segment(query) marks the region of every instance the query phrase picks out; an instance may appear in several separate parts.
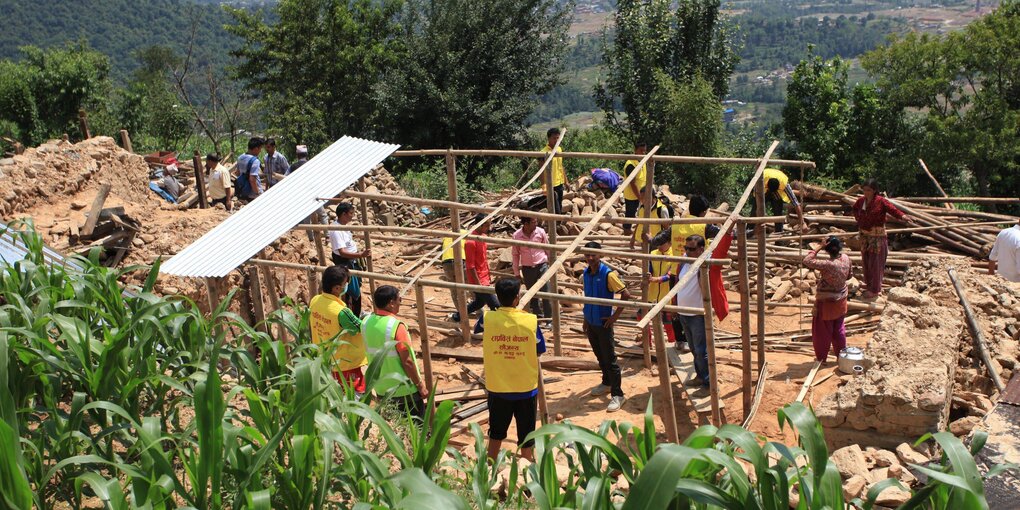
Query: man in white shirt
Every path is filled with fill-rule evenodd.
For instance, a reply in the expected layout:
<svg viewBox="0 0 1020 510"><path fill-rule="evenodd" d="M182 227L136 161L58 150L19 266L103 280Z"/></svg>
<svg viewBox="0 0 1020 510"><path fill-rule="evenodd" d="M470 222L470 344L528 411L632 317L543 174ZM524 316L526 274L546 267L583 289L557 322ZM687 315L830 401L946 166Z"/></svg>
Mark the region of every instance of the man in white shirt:
<svg viewBox="0 0 1020 510"><path fill-rule="evenodd" d="M998 274L1007 280L1014 282L1020 282L1020 219L1015 226L1002 230L998 235L989 256L989 274L994 274L998 269Z"/></svg>
<svg viewBox="0 0 1020 510"><path fill-rule="evenodd" d="M367 248L363 251L359 251L357 243L353 240L353 232L345 230L329 230L329 236L332 252L332 260L335 265L340 265L355 270L361 270L358 259L371 257L370 249ZM357 316L361 316L361 281L359 277L351 275L347 291L343 296L343 300L347 305ZM336 206L337 224L342 225L348 225L355 217L354 206L348 202L342 202Z"/></svg>
<svg viewBox="0 0 1020 510"><path fill-rule="evenodd" d="M693 354L696 376L690 380L685 382L684 386L707 387L709 383L708 363L705 327L705 317L701 315L687 315L678 313L674 315L673 324L674 332L681 328ZM704 307L700 273L689 280L685 286L680 289L676 296L676 305L681 307L700 308ZM705 238L697 234L686 237L684 246L685 256L694 258L698 257L704 252L706 245ZM679 270L678 279L682 279L690 270L692 264L684 263Z"/></svg>

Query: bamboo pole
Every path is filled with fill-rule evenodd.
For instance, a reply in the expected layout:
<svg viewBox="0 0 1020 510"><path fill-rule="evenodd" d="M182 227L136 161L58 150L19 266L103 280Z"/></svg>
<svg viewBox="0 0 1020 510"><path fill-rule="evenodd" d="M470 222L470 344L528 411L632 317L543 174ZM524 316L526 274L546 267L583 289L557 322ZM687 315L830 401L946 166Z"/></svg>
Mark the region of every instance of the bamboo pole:
<svg viewBox="0 0 1020 510"><path fill-rule="evenodd" d="M456 208L463 212L490 214L496 212L503 215L535 218L542 221L556 221L576 224L590 222L594 216L581 216L565 214L554 214L533 210L474 204L466 204L453 201L352 191L348 190L342 193L340 198L319 197L317 200L333 203L341 202L348 198L361 198L437 208ZM619 224L626 223L660 225L691 224L722 224L727 220L726 216L715 216L664 219L656 218L610 217L601 217L600 222ZM741 219L746 223L773 223L783 221L786 216L764 216L762 217L746 217ZM627 236L613 236L613 238L627 240ZM564 236L564 239L572 238L577 236ZM831 215L820 218L833 218ZM594 239L590 236L586 239Z"/></svg>
<svg viewBox="0 0 1020 510"><path fill-rule="evenodd" d="M1004 385L993 363L982 331L974 316L971 306L958 279L954 268L950 268L948 271L949 276L953 284L964 312L970 334L976 351L979 357L985 365L993 382L1000 393L1004 390Z"/></svg>
<svg viewBox="0 0 1020 510"><path fill-rule="evenodd" d="M999 221L976 222L964 223L959 223L944 225L936 225L917 227L890 229L885 232L888 234L898 234L929 231L949 228L985 226L1001 225L1010 223L1009 219ZM772 237L768 240L774 242L780 240L807 240L826 239L831 236L840 237L851 237L859 234L859 232L838 232L840 233L822 234L814 234L795 236Z"/></svg>
<svg viewBox="0 0 1020 510"><path fill-rule="evenodd" d="M934 184L938 190L944 198L948 198L949 196L942 187L938 180L934 176L929 170L922 158L919 158L918 161L921 167ZM954 209L954 206L950 203L946 203L945 206L946 209Z"/></svg>
<svg viewBox="0 0 1020 510"><path fill-rule="evenodd" d="M551 303L554 354L562 357L561 328L561 316L560 303L556 301ZM544 180L548 214L556 214L556 207L554 186L554 177L552 171L544 171ZM554 218L548 222L549 229L547 233L550 244L554 245L558 244L558 229L557 222ZM549 280L550 290L554 293L558 293L558 271L557 269ZM550 155L555 155L562 139L562 132L556 144L550 151ZM543 423L547 422L548 416L543 416ZM547 158L550 163L556 158ZM539 380L541 386L541 376Z"/></svg>
<svg viewBox="0 0 1020 510"><path fill-rule="evenodd" d="M639 163L633 172L622 181L616 191L608 198L600 209L586 225L571 244L560 254L547 272L533 285L526 292L520 299L520 307L523 308L535 295L544 284L557 272L578 247L584 239L595 227L603 216L612 208L622 195L625 189L636 177L651 156L658 150L659 146L655 146ZM646 327L648 321L644 321Z"/></svg>
<svg viewBox="0 0 1020 510"><path fill-rule="evenodd" d="M738 223L737 227L738 243L738 250L737 259L739 275L740 311L741 328L740 332L742 356L742 373L743 413L745 421L750 415L752 403L751 346L750 335L750 302L749 275L747 257L747 239L746 226L742 223Z"/></svg>
<svg viewBox="0 0 1020 510"><path fill-rule="evenodd" d="M470 149L462 149L449 151L445 149L424 149L422 150L398 150L390 155L398 157L444 156L449 152L456 156L501 157L534 158L541 158L547 155L541 151L533 151ZM656 155L650 160L665 163L719 165L760 165L763 160L752 158L728 158L663 155ZM625 161L633 158L634 154L570 152L564 151L556 155L569 159L596 159ZM811 169L815 168L815 163L810 161L796 160L770 159L769 162L777 166L803 168Z"/></svg>
<svg viewBox="0 0 1020 510"><path fill-rule="evenodd" d="M270 316L277 310L281 309L281 304L272 270L271 268L263 266L261 268L266 281L266 285L269 296L269 300L270 308L267 315ZM286 337L285 330L282 323L277 323L276 336L278 340L286 342Z"/></svg>
<svg viewBox="0 0 1020 510"><path fill-rule="evenodd" d="M759 406L764 390L764 386L767 379L767 362L762 368L758 375L758 379L755 391L755 394L750 413L746 416L742 425L746 430L752 421Z"/></svg>
<svg viewBox="0 0 1020 510"><path fill-rule="evenodd" d="M656 315L662 311L666 305L691 279L697 275L697 271L706 261L721 241L723 235L728 235L730 228L739 216L740 211L746 203L755 183L760 181L764 170L772 154L779 145L779 141L774 141L766 153L747 187L731 213L720 229L720 234L715 237L702 255L695 260L688 271L655 306L638 324L638 328L642 328L648 325L652 316ZM764 264L761 264L761 269L764 270ZM762 257L765 249L761 249ZM760 288L764 287L763 281Z"/></svg>
<svg viewBox="0 0 1020 510"><path fill-rule="evenodd" d="M417 310L419 332L421 344L422 359L424 376L426 384L430 392L435 391L431 361L431 351L425 300L423 287L420 283L415 285L416 306Z"/></svg>
<svg viewBox="0 0 1020 510"><path fill-rule="evenodd" d="M705 267L700 267L700 284L703 297L704 317L704 323L708 361L710 398L712 421L715 426L722 426L722 421L719 399L719 391L717 362L715 349L714 316L712 309L712 299L709 278L709 269Z"/></svg>
<svg viewBox="0 0 1020 510"><path fill-rule="evenodd" d="M576 304L592 304L606 306L618 306L626 309L645 310L653 308L655 304L623 300L538 292L535 296L541 298ZM439 280L421 279L422 284L428 287L447 289L458 288L467 291L494 294L496 290L491 286L484 286L468 284L459 284ZM302 270L310 268L317 272L324 272L326 267L304 264L277 261L262 259L250 259L248 262L259 266ZM352 270L351 274L364 277L373 277L380 281L396 283L406 283L411 281L410 277L379 273L369 273L362 271ZM683 313L689 315L699 315L703 313L702 307L685 307L666 305L661 309L668 312Z"/></svg>
<svg viewBox="0 0 1020 510"><path fill-rule="evenodd" d="M248 268L249 274L249 295L252 305L256 329L268 335L269 333L267 325L265 323L266 317L263 298L258 265L253 265Z"/></svg>
<svg viewBox="0 0 1020 510"><path fill-rule="evenodd" d="M646 183L643 200L645 204L652 203L653 207L644 207L644 218L647 219L651 217L651 211L654 207L654 172L655 166L653 161L647 165L646 179ZM651 370L651 331L647 329L640 331L644 365L646 369ZM642 293L641 300L647 303L650 292L650 283L645 283L641 285ZM641 253L650 253L650 242L642 238L641 241ZM643 266L642 276L647 271L648 263L644 263ZM644 232L646 235L649 231L649 226L644 226ZM634 229L635 235L637 229Z"/></svg>
<svg viewBox="0 0 1020 510"><path fill-rule="evenodd" d="M364 197L359 200L361 219L363 225L371 226L368 215L367 201ZM363 233L363 242L367 250L372 248L371 230L365 230ZM372 256L365 259L367 272L374 272ZM357 180L359 191L365 191L365 177L363 176ZM370 295L373 295L376 287L374 279L368 279Z"/></svg>
<svg viewBox="0 0 1020 510"><path fill-rule="evenodd" d="M757 224L755 230L757 249L757 264L756 271L757 281L756 290L757 312L756 318L757 334L756 348L757 352L757 366L759 374L763 373L765 362L765 303L766 261L766 230L764 224ZM764 179L759 179L755 185L756 205L755 215L764 215L765 207L764 199L765 195L765 188Z"/></svg>
<svg viewBox="0 0 1020 510"><path fill-rule="evenodd" d="M370 229L379 232L387 232L414 235L423 235L436 236L431 240L395 238L394 241L420 244L425 242L434 243L442 243L441 237L451 236L450 232L439 230L426 229L411 227L348 225L341 226L331 225L326 226L306 224L300 224L292 228L296 230L327 231L341 229L354 232ZM578 247L574 251L581 254L591 253L610 257L641 260L691 263L697 258L636 253L634 252ZM515 246L542 249L550 251L566 251L569 245L559 245L530 242L513 239L479 235L467 232L463 237L472 240L480 240L492 245L510 247ZM705 263L709 265L728 266L732 261L728 258L708 258Z"/></svg>
<svg viewBox="0 0 1020 510"><path fill-rule="evenodd" d="M330 258L327 259L323 241L324 241L322 231L315 230L313 233L313 241L315 245L319 265L327 266L332 264L332 260L331 256L332 252L332 246L330 250ZM315 213L314 216L317 217L321 225L327 225L328 215Z"/></svg>
<svg viewBox="0 0 1020 510"><path fill-rule="evenodd" d="M457 297L455 301L463 340L470 345L471 333L467 309L468 295L456 287L453 291ZM459 284L466 284L465 261L463 255L463 237L457 237L451 244L451 249L453 253L455 282ZM458 199L458 193L456 179L456 157L449 151L446 156L448 196L451 202L456 203ZM459 234L460 226L459 208L455 206L448 208L451 221L451 227L455 233ZM422 268L412 280L406 284L401 294L407 291L410 287L435 261L437 257L432 257Z"/></svg>
<svg viewBox="0 0 1020 510"><path fill-rule="evenodd" d="M662 418L668 442L679 443L679 436L673 392L673 387L671 381L671 371L666 353L661 315L656 315L652 327L655 344L659 380L665 409L663 413Z"/></svg>
<svg viewBox="0 0 1020 510"><path fill-rule="evenodd" d="M895 200L914 203L923 203L927 202L936 203L947 203L945 204L960 203L989 204L1015 204L1020 203L1020 198L1010 197L896 197Z"/></svg>

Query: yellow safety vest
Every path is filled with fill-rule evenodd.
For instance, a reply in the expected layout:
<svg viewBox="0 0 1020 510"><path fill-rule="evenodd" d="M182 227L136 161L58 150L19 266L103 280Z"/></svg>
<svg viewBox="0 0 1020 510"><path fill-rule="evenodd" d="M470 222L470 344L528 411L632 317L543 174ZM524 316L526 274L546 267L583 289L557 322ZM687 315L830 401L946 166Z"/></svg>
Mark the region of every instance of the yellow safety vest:
<svg viewBox="0 0 1020 510"><path fill-rule="evenodd" d="M646 171L647 166L642 166L638 174L631 183L638 189L638 193L645 185L647 180ZM631 190L630 185L624 188L624 200L639 200L638 194ZM640 161L636 160L627 160L624 166L625 170L629 164L636 168ZM624 177L630 174L625 174Z"/></svg>
<svg viewBox="0 0 1020 510"><path fill-rule="evenodd" d="M368 364L366 348L361 332L351 333L340 328L339 315L347 305L340 298L330 294L322 293L313 297L309 305L310 311L310 323L313 342L318 345L335 343L334 359L341 371L351 370Z"/></svg>
<svg viewBox="0 0 1020 510"><path fill-rule="evenodd" d="M651 266L651 272L654 277L660 277L667 274L676 274L677 263L669 261L652 261L648 264ZM658 302L670 289L670 284L668 281L664 282L656 282L654 281L649 284L648 302ZM660 253L657 249L651 253L654 255L658 255L673 256L674 251L670 248L664 253Z"/></svg>
<svg viewBox="0 0 1020 510"><path fill-rule="evenodd" d="M453 260L455 258L452 247L453 241L453 237L445 237L442 244L443 251L441 255L441 261ZM465 249L466 239L461 241L459 250L462 261L466 261ZM463 234L467 232L461 228L460 233Z"/></svg>
<svg viewBox="0 0 1020 510"><path fill-rule="evenodd" d="M531 391L537 388L538 380L537 329L537 317L533 314L511 307L501 307L497 310L487 311L484 316L483 357L484 375L487 390L498 393L519 393Z"/></svg>
<svg viewBox="0 0 1020 510"><path fill-rule="evenodd" d="M704 238L706 235L706 224L701 223L699 224L675 224L671 226L671 246L673 253L682 254L686 251L684 247L687 237L693 235L699 235ZM681 215L681 218L692 218L693 216L686 212Z"/></svg>
<svg viewBox="0 0 1020 510"><path fill-rule="evenodd" d="M566 180L565 170L562 157L554 157L550 164L553 174L552 173L553 187L554 187L564 184ZM547 153L553 150L548 144L541 151ZM546 181L545 176L541 177L544 189ZM564 152L562 147L558 147L556 153Z"/></svg>
<svg viewBox="0 0 1020 510"><path fill-rule="evenodd" d="M762 178L765 185L765 189L767 190L769 180L774 179L778 180L779 182L778 194L785 203L791 203L790 197L786 194L786 187L789 181L788 176L780 170L772 168L766 168L763 172Z"/></svg>
<svg viewBox="0 0 1020 510"><path fill-rule="evenodd" d="M654 209L650 214L649 218L661 219L663 211L664 205L661 200L657 200ZM647 224L649 238L652 238L660 232L665 227L660 224ZM633 238L638 242L642 242L642 234L646 226L643 224L636 224ZM645 206L641 205L636 214L636 218L645 218Z"/></svg>

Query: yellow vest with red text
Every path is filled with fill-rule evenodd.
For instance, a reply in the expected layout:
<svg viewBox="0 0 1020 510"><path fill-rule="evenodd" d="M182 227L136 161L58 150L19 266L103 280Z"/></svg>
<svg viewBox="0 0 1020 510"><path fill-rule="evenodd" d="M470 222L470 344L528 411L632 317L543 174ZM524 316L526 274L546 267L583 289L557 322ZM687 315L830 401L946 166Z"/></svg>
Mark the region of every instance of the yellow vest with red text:
<svg viewBox="0 0 1020 510"><path fill-rule="evenodd" d="M538 384L537 326L537 317L533 314L515 308L501 307L497 310L487 311L484 316L483 353L484 379L487 390L498 393L517 393L526 392L536 389Z"/></svg>
<svg viewBox="0 0 1020 510"><path fill-rule="evenodd" d="M313 343L320 345L335 342L336 346L333 356L340 371L350 370L368 365L366 347L361 332L353 333L342 330L339 320L339 315L347 305L340 298L326 293L322 293L313 297L309 305L310 313L310 323Z"/></svg>
<svg viewBox="0 0 1020 510"><path fill-rule="evenodd" d="M704 238L706 235L706 224L702 223L696 224L674 224L671 228L671 248L674 254L678 256L683 256L686 239L691 235L699 235ZM690 218L695 217L684 211L680 218Z"/></svg>

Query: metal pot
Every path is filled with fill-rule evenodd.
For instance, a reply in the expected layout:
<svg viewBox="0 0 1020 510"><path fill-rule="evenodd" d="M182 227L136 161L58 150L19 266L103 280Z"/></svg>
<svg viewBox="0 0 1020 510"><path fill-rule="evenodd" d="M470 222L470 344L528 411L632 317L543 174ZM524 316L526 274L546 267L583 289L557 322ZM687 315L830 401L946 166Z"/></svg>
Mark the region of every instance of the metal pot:
<svg viewBox="0 0 1020 510"><path fill-rule="evenodd" d="M838 356L838 370L845 374L850 374L861 373L854 370L855 366L865 366L863 350L857 347L851 347L853 346L842 349Z"/></svg>

